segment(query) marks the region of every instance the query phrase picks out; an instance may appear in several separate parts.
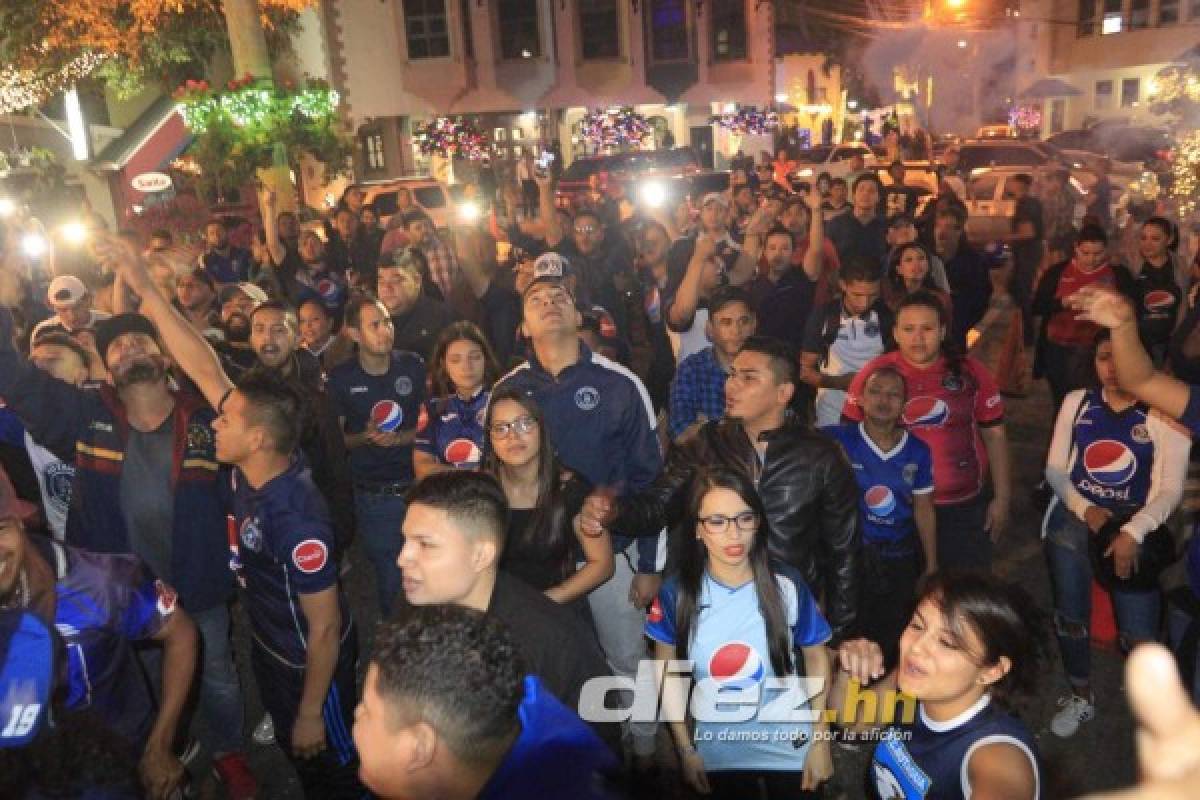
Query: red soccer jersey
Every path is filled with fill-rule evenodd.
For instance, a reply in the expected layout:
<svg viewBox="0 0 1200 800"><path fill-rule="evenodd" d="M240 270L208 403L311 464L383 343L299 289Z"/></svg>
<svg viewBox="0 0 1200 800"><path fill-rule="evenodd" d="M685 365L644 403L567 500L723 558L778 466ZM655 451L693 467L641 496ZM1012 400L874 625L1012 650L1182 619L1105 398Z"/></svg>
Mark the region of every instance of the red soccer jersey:
<svg viewBox="0 0 1200 800"><path fill-rule="evenodd" d="M930 447L933 456L934 502L939 505L963 502L974 498L981 490L987 469L987 460L979 427L998 423L1003 420L1004 406L995 380L981 363L970 357L963 359L958 377L948 372L944 357L928 368L918 368L905 361L898 352L890 352L875 358L859 371L848 390L843 415L850 420L861 421L863 417L861 402L865 380L878 368L891 365L905 377L908 397L902 417L903 424Z"/></svg>
<svg viewBox="0 0 1200 800"><path fill-rule="evenodd" d="M1086 347L1091 345L1098 330L1097 326L1089 321L1077 319L1075 310L1065 309L1052 314L1048 322L1046 332L1048 340L1060 345L1072 347ZM1080 289L1091 286L1112 288L1116 286L1116 276L1112 267L1106 264L1089 271L1083 271L1073 259L1062 272L1057 286L1056 297L1061 301Z"/></svg>

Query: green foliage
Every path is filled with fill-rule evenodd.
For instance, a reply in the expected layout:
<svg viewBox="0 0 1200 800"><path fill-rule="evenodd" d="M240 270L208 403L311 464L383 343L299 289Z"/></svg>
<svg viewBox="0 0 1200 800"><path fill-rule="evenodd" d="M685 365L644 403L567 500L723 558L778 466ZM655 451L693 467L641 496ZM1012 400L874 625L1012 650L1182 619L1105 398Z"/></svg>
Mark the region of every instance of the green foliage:
<svg viewBox="0 0 1200 800"><path fill-rule="evenodd" d="M274 165L277 146L281 147L290 166L297 167L305 153L324 163L330 176L344 171L350 152L349 143L342 132L337 112L338 95L324 82L311 81L303 87L277 86L256 82L249 76L230 82L223 91L215 91L204 81L188 81L174 95L183 104L185 121L196 139L187 153L200 168L199 187L204 194L221 196L226 188L239 187L252 180L257 169Z"/></svg>

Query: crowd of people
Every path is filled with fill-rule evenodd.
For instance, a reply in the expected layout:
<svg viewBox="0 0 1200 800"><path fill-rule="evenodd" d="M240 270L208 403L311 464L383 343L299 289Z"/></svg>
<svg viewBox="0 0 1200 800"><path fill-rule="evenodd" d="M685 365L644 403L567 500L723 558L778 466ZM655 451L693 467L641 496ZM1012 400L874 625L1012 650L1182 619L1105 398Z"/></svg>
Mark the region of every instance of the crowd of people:
<svg viewBox="0 0 1200 800"><path fill-rule="evenodd" d="M203 752L229 798L254 798L259 786L246 754L250 742L280 745L308 797L653 797L672 773L693 792L725 798L819 797L834 771L833 749L861 728L879 725L865 786L876 798L1041 797L1045 783L1032 730L1010 703L1030 691L1056 636L1065 691L1049 729L1066 739L1098 713L1089 666L1093 578L1112 598L1122 649L1166 639L1199 700L1200 547L1178 543L1191 434L1200 428L1196 295L1173 221L1143 213L1132 258L1109 217L1087 214L1077 229L1059 171L1021 177L1010 235L986 247L966 236L967 211L952 149L944 155L937 194L920 206L903 185L903 164L886 179L857 162L849 177L796 188L771 164L735 169L730 190L643 203L614 183L559 204L552 177L526 169L520 202L484 202L483 215L441 231L403 188L387 221L351 187L319 233L262 191L263 227L242 250L218 218L205 226L203 252L188 255L165 230L148 241L95 229L78 270L28 259L6 238L0 288L0 780L28 796L176 797ZM1034 374L1047 377L1057 415L1045 462L1045 552L1053 586L1052 609L990 575L996 546L1011 526L1014 484L1004 411L1019 393L978 347L1005 308L1013 309L1014 348L1036 343ZM1162 676L1161 652L1142 649L1129 661L1145 774L1166 797L1186 797L1200 770L1200 719L1162 703L1184 695ZM232 603L244 609L262 718L250 721L231 641ZM346 587L370 581L381 622L364 653ZM728 704L811 712L729 716ZM845 716L865 692L878 719ZM1190 749L1169 768L1155 766L1155 752Z"/></svg>

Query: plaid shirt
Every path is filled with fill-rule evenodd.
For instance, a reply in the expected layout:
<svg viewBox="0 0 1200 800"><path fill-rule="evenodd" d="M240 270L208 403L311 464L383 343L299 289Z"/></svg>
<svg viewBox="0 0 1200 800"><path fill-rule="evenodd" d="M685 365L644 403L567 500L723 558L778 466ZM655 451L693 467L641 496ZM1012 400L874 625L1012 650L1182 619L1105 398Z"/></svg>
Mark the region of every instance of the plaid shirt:
<svg viewBox="0 0 1200 800"><path fill-rule="evenodd" d="M717 362L713 347L709 347L686 358L679 364L670 389L668 430L671 438L676 438L702 414L710 420L718 420L723 417L725 402L724 388L728 372Z"/></svg>
<svg viewBox="0 0 1200 800"><path fill-rule="evenodd" d="M461 280L461 268L454 253L438 238L434 236L429 244L423 247L422 251L427 259L431 278L441 290L444 297L449 299L452 288Z"/></svg>

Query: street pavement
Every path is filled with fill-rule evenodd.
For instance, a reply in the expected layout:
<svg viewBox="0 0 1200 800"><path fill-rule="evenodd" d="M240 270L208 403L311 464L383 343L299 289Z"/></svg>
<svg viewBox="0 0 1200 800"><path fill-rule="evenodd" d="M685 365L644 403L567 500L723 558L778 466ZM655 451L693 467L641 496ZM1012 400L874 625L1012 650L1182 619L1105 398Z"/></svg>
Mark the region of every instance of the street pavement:
<svg viewBox="0 0 1200 800"><path fill-rule="evenodd" d="M1021 716L1036 734L1042 760L1042 797L1053 800L1131 784L1135 777L1132 725L1122 684L1122 658L1116 651L1093 649L1093 685L1097 701L1097 716L1071 739L1062 741L1050 733L1048 726L1065 683L1055 644L1051 639L1038 695L1019 706ZM1029 397L1007 399L1007 432L1011 446L1014 477L1013 515L1009 530L999 546L995 569L999 575L1022 584L1049 610L1051 606L1048 576L1040 540L1041 516L1032 503L1032 489L1040 479L1054 414L1043 381L1032 386ZM344 582L357 625L362 653L369 653L373 628L377 620L373 574L361 551L354 547L350 556L352 568ZM250 761L261 782L260 800L289 800L302 796L294 773L279 747L250 745ZM826 791L826 798L864 798L863 782L870 752L865 746L854 752L835 746L835 779ZM235 611L235 636L247 707L247 741L262 712L249 665L249 646L245 614ZM659 745L661 772L650 795L660 798L689 797L680 785L669 741L663 730ZM198 782L202 798L220 798L224 795L209 778Z"/></svg>

